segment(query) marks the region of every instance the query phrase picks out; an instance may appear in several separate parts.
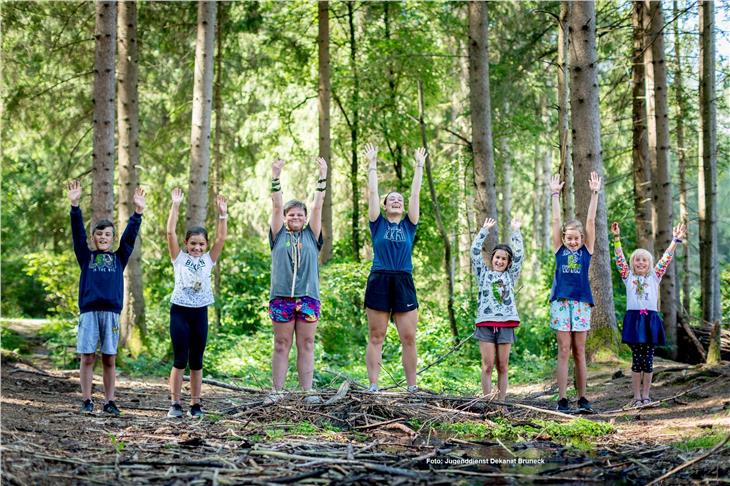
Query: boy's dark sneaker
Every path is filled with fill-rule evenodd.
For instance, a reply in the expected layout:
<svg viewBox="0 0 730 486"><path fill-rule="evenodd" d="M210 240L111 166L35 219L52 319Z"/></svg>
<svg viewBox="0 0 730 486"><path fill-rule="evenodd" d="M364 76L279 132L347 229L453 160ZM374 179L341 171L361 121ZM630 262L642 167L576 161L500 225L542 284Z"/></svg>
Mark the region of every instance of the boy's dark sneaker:
<svg viewBox="0 0 730 486"><path fill-rule="evenodd" d="M188 414L190 417L197 418L201 418L204 416L204 412L203 412L200 404L196 402L196 404L191 405L190 410L189 408Z"/></svg>
<svg viewBox="0 0 730 486"><path fill-rule="evenodd" d="M167 414L168 419L169 418L182 418L183 414L183 410L181 405L178 403L173 403L170 408Z"/></svg>
<svg viewBox="0 0 730 486"><path fill-rule="evenodd" d="M569 413L573 410L571 410L570 404L567 398L563 398L558 401L557 407L557 411L565 413Z"/></svg>
<svg viewBox="0 0 730 486"><path fill-rule="evenodd" d="M85 414L89 414L93 413L94 403L91 399L88 399L83 401L80 409L80 413Z"/></svg>
<svg viewBox="0 0 730 486"><path fill-rule="evenodd" d="M590 402L584 397L580 397L578 401L578 406L579 410L577 410L581 413L594 413L594 410L593 410Z"/></svg>
<svg viewBox="0 0 730 486"><path fill-rule="evenodd" d="M121 414L120 410L118 408L114 402L115 401L109 401L104 405L103 410L104 412L115 416L120 416Z"/></svg>

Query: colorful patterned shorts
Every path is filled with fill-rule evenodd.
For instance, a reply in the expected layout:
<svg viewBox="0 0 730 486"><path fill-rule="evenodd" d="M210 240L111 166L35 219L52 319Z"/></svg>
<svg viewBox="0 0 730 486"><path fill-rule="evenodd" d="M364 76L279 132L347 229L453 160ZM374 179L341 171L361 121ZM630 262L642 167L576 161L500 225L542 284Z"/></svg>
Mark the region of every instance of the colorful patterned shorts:
<svg viewBox="0 0 730 486"><path fill-rule="evenodd" d="M298 298L279 297L272 299L269 303L269 316L274 323L286 323L297 320L315 323L319 320L320 312L320 302L316 299L305 296Z"/></svg>
<svg viewBox="0 0 730 486"><path fill-rule="evenodd" d="M550 315L551 314L550 328L559 331L590 331L591 306L588 303L565 299L551 301Z"/></svg>

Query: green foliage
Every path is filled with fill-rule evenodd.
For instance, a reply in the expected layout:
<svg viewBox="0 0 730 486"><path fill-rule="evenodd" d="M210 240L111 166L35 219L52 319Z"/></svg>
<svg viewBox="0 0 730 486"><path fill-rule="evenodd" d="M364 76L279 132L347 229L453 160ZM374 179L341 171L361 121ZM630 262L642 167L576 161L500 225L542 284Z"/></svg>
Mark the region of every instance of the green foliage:
<svg viewBox="0 0 730 486"><path fill-rule="evenodd" d="M112 445L113 446L116 453L119 454L124 451L126 445L124 441L121 439L117 438L115 434L111 433L109 433L109 437Z"/></svg>
<svg viewBox="0 0 730 486"><path fill-rule="evenodd" d="M269 324L268 313L268 295L270 279L270 270L271 260L270 253L259 248L254 245L244 245L226 253L219 263L226 278L222 280L221 294L216 305L221 305L222 327L235 334L249 333L259 330L261 326Z"/></svg>
<svg viewBox="0 0 730 486"><path fill-rule="evenodd" d="M673 446L684 452L691 452L700 449L709 449L720 443L726 437L726 432L709 432L700 436L687 439L675 442Z"/></svg>
<svg viewBox="0 0 730 486"><path fill-rule="evenodd" d="M44 346L49 352L49 357L51 361L55 366L65 369L70 369L77 368L79 364L79 358L75 351L77 328L75 321L67 319L52 319L49 323L45 325L40 329L39 334L44 341Z"/></svg>
<svg viewBox="0 0 730 486"><path fill-rule="evenodd" d="M28 344L21 335L4 325L0 325L0 347L4 350L19 354L25 354L29 351Z"/></svg>
<svg viewBox="0 0 730 486"><path fill-rule="evenodd" d="M67 318L78 314L78 289L79 269L78 264L72 252L57 254L52 254L44 252L26 254L24 258L26 264L25 273L41 284L45 292L45 297L51 306L52 315Z"/></svg>

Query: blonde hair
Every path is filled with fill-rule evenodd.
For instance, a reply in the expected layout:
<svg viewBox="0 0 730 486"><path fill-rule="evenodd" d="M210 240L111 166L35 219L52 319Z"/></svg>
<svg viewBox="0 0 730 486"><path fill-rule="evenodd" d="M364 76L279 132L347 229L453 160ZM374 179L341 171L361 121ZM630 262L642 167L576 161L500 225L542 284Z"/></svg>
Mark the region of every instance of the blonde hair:
<svg viewBox="0 0 730 486"><path fill-rule="evenodd" d="M584 230L583 225L578 219L574 219L566 222L562 225L561 231L561 235L564 237L567 230L577 230L581 235L581 237L584 237Z"/></svg>
<svg viewBox="0 0 730 486"><path fill-rule="evenodd" d="M652 254L647 250L642 248L637 248L639 249L634 250L631 255L629 261L629 265L632 273L636 274L635 269L634 261L635 257L639 256L639 255L643 256L647 258L649 262L649 272L654 265L654 258Z"/></svg>

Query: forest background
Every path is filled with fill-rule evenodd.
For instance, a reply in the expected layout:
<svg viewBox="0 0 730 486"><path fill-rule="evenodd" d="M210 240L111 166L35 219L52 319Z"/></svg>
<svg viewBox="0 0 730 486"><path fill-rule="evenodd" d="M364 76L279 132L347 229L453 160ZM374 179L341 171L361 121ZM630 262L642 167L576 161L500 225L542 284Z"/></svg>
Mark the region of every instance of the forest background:
<svg viewBox="0 0 730 486"><path fill-rule="evenodd" d="M414 252L414 277L420 301L419 369L444 359L421 374L422 386L472 394L479 389L479 353L472 334L477 292L468 262L470 243L481 222L472 137L473 88L469 84L469 15L467 2L401 2L332 2L328 5L331 90L331 145L329 190L332 200L332 254L321 268L322 312L316 343L316 386L326 386L341 373L365 383L364 356L368 329L362 299L371 260L366 204L367 166L358 154L367 141L380 146L380 189L408 191L413 169L413 150L428 141L433 189L424 176L419 227ZM229 236L219 264L220 280L206 356L206 375L224 377L263 387L269 386L272 334L267 312L270 256L267 245L270 163L277 154L287 161L282 179L284 197L311 200L316 180L318 89L322 68L318 52L318 4L312 1L218 3L213 60L210 184L204 185L208 200L217 191L229 197ZM91 2L2 2L2 315L6 318L47 318L42 334L56 364L74 369L78 364L74 351L79 269L72 251L65 181L80 178L85 191L81 207L88 221L96 209L92 198L94 146L95 3ZM522 219L527 254L517 299L522 322L512 354L510 372L513 381L530 381L551 376L556 353L553 333L548 327L548 300L554 265L549 242L549 175L565 168L570 143L559 133L559 2L489 2L487 95L496 190L487 207L499 215L502 241L510 216ZM193 176L191 138L198 4L193 2L142 2L136 2L136 41L138 57L139 156L134 175L148 193L140 238L141 273L133 278L144 296L125 330L121 369L134 375L165 375L172 363L167 317L174 276L165 245L165 226L172 188L182 186L189 198ZM680 221L680 194L686 196L689 253L676 258L677 303L687 310L688 321L698 332L709 324L703 322L699 232L700 60L698 2L662 2L670 143L668 162L673 220ZM596 48L602 158L606 221L620 221L626 249L634 249L640 236L635 201L633 53L632 2L600 1L596 5ZM715 4L717 136L717 270L724 320L730 313L730 181L729 54L730 4ZM610 335L596 336L590 352L627 355L616 339L625 306L625 290L612 265ZM402 379L397 335L391 327L383 350L384 381ZM121 159L115 177L114 221L125 221L123 189L131 183ZM2 348L23 351L21 340L3 327ZM692 342L679 339L672 355L687 359L694 350ZM565 193L578 193L588 180L578 180ZM212 230L216 219L210 204L206 221ZM689 292L679 289L686 274ZM681 120L684 140L677 140ZM687 159L680 170L680 153Z"/></svg>

